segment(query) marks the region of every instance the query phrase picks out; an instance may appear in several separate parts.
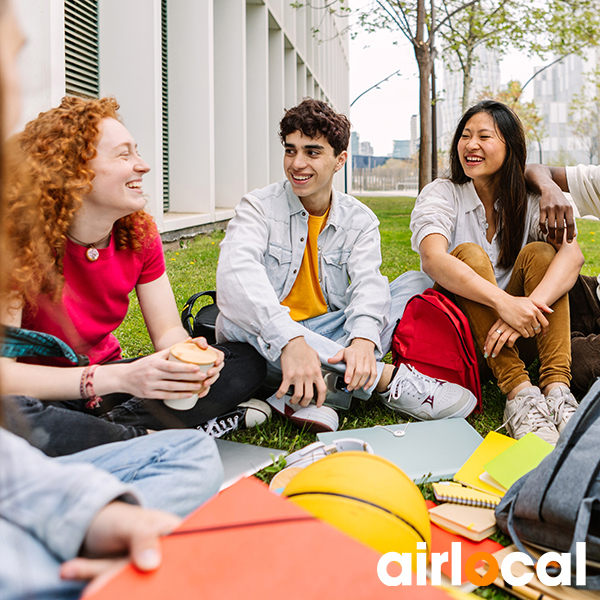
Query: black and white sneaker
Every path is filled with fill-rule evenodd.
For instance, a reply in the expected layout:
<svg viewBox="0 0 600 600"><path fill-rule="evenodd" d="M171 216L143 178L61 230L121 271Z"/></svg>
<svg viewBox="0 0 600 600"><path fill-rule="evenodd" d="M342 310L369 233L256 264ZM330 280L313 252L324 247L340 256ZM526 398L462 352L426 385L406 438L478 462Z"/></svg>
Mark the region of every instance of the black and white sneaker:
<svg viewBox="0 0 600 600"><path fill-rule="evenodd" d="M218 417L214 418L196 428L201 429L208 435L215 438L220 438L229 433L241 429L250 428L264 422L271 417L271 408L266 402L255 399L251 399L238 405L235 409Z"/></svg>

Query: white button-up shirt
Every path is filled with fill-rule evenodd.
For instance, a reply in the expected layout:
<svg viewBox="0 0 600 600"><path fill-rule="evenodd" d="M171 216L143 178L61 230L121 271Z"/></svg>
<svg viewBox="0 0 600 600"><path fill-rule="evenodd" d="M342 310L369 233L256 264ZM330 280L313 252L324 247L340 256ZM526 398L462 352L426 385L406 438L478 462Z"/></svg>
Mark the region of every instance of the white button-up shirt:
<svg viewBox="0 0 600 600"><path fill-rule="evenodd" d="M579 166L566 167L566 174L569 190L576 205L579 211L582 216L591 215L600 218L600 166L590 165L577 165Z"/></svg>
<svg viewBox="0 0 600 600"><path fill-rule="evenodd" d="M509 282L513 268L501 268L498 264L500 250L498 233L503 224L499 223L491 243L486 239L487 225L484 206L478 196L472 181L465 184L455 184L447 179L438 179L423 188L417 199L411 215L412 249L418 253L422 240L428 235L436 233L444 236L448 242L448 253L461 244L469 242L478 244L486 251L492 263L497 283L500 288L505 289ZM539 195L529 194L524 233L521 247L533 241L546 241L539 227Z"/></svg>

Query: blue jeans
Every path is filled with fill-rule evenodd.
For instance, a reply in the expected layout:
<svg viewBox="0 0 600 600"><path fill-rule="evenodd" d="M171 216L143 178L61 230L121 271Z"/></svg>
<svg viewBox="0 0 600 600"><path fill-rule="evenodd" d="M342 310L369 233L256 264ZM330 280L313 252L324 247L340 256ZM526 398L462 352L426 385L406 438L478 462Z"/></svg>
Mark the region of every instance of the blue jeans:
<svg viewBox="0 0 600 600"><path fill-rule="evenodd" d="M108 444L56 459L63 463L88 462L113 474L118 478L137 487L144 499L145 506L168 511L184 516L205 502L217 493L223 478L223 469L214 440L199 431L185 430L159 432L125 441ZM64 599L79 598L85 583L62 581L58 574L60 562L43 543L26 531L0 517L0 581L2 585L1 597L5 600L14 600L24 598Z"/></svg>
<svg viewBox="0 0 600 600"><path fill-rule="evenodd" d="M380 361L391 348L391 341L397 322L402 316L408 300L433 285L433 281L425 273L418 271L408 271L390 283L391 306L387 324L380 336L382 352L376 351L378 376L376 381L370 388L353 391L353 395L360 398L369 398L377 385L385 365ZM344 311L334 311L300 322L307 330L304 334L305 341L318 353L324 369L341 374L345 373L345 363L333 365L326 361L345 347L349 333L344 330L345 316ZM261 351L256 337L224 318L223 326L219 334L229 341L245 341ZM267 363L267 385L278 387L281 377L280 360Z"/></svg>
<svg viewBox="0 0 600 600"><path fill-rule="evenodd" d="M167 511L184 517L217 493L223 480L223 468L215 442L201 430L182 430L162 431L124 441L107 444L55 459L64 464L86 462L112 474L125 483L135 485L142 496L146 507Z"/></svg>

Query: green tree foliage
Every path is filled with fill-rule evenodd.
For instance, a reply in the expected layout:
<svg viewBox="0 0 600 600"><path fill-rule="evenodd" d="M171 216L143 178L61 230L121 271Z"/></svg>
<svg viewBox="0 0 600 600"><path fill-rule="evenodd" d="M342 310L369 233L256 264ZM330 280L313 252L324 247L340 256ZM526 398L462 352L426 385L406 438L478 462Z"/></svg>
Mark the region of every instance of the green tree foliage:
<svg viewBox="0 0 600 600"><path fill-rule="evenodd" d="M461 101L463 113L471 104L471 93L473 78L472 71L478 59L477 49L481 46L501 50L505 49L512 33L519 28L518 8L519 0L509 0L501 2L481 0L475 3L464 10L448 18L447 25L440 32L443 47L442 56L448 68L455 71L462 71L463 81ZM451 13L454 0L444 0L442 4L444 12Z"/></svg>
<svg viewBox="0 0 600 600"><path fill-rule="evenodd" d="M521 101L522 89L520 82L512 80L508 84L506 89L501 91L495 91L487 89L482 91L478 96L476 101L487 99L495 99L511 107L519 117L523 125L527 138L532 142L534 141L540 144L545 132L543 117L539 115L538 109L534 101L526 102Z"/></svg>
<svg viewBox="0 0 600 600"><path fill-rule="evenodd" d="M370 7L359 12L358 22L362 28L369 32L385 29L398 32L410 42L413 48L419 71L420 146L419 151L419 190L432 180L432 111L431 74L436 55L435 36L438 31L447 24L448 20L478 0L458 0L453 8L437 19L435 0L426 5L426 0L375 0Z"/></svg>
<svg viewBox="0 0 600 600"><path fill-rule="evenodd" d="M440 29L443 50L442 57L451 69L463 71L462 112L471 104L472 70L477 61L477 48L482 46L498 51L501 55L511 47L542 58L552 55L560 57L575 53L581 55L588 49L600 43L600 0L579 0L575 1L555 0L534 1L526 0L479 0L470 6L448 18L445 26ZM450 15L458 4L458 0L442 0L443 12Z"/></svg>
<svg viewBox="0 0 600 600"><path fill-rule="evenodd" d="M431 134L432 120L431 75L436 56L436 39L441 40L442 56L448 65L463 72L463 109L467 107L470 101L473 67L477 60L476 48L482 44L503 53L510 47L544 58L550 55L561 57L574 53L582 55L589 48L600 44L600 0L373 0L360 9L350 9L348 0L310 0L306 2L293 2L293 6L324 10L337 15L354 16L357 26L368 32L375 32L384 29L397 33L411 42L419 70L419 97L421 138L419 157L419 189L432 180Z"/></svg>

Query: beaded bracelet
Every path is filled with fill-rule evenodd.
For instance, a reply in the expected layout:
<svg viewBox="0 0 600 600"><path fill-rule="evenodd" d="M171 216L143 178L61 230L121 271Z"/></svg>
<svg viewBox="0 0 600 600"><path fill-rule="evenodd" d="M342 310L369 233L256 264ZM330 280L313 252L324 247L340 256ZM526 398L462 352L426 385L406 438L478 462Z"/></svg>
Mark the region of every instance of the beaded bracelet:
<svg viewBox="0 0 600 600"><path fill-rule="evenodd" d="M96 395L93 386L93 380L94 372L99 365L95 364L86 367L82 373L80 381L80 395L82 399L87 399L85 407L91 409L98 407L102 401L102 398Z"/></svg>

